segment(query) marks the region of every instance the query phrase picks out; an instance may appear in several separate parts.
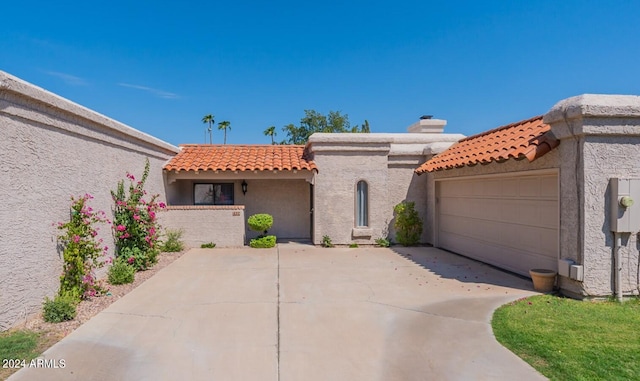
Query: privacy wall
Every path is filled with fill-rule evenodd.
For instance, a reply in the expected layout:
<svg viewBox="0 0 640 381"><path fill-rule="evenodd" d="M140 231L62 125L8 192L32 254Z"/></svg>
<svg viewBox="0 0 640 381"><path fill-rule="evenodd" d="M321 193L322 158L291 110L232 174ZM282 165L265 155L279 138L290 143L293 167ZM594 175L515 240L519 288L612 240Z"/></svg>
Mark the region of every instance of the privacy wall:
<svg viewBox="0 0 640 381"><path fill-rule="evenodd" d="M0 330L5 330L25 320L29 315L39 312L44 296L54 296L58 289L62 265L61 253L57 249L55 223L69 221L70 197L90 194L95 197L90 204L95 210L104 210L112 218L110 192L128 171L139 179L144 168L145 158L149 159L151 167L146 189L151 193L160 193L160 200L165 200L162 167L166 160L177 152L178 148L106 117L0 71L0 154L3 174L0 183L0 219L3 231L0 235ZM109 254L113 255L113 240L108 226L102 226L99 235L109 248Z"/></svg>

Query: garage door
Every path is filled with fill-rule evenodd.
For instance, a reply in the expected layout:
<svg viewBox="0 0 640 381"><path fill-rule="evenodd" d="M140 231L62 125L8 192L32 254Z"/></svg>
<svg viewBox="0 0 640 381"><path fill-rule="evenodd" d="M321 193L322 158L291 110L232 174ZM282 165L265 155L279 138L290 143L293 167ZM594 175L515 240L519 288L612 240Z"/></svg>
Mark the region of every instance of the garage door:
<svg viewBox="0 0 640 381"><path fill-rule="evenodd" d="M436 246L527 276L529 269L538 268L557 269L558 247L558 204L558 180L557 173L531 175L523 174L506 177L473 177L461 179L437 181L437 233Z"/></svg>

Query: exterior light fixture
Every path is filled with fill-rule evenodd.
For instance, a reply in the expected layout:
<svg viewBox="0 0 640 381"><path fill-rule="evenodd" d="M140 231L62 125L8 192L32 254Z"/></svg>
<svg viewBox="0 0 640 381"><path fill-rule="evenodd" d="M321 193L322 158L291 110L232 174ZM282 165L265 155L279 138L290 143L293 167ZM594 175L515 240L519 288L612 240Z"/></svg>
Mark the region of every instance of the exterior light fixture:
<svg viewBox="0 0 640 381"><path fill-rule="evenodd" d="M248 184L247 183L244 179L242 183L241 184L241 188L244 196L245 194L246 196Z"/></svg>

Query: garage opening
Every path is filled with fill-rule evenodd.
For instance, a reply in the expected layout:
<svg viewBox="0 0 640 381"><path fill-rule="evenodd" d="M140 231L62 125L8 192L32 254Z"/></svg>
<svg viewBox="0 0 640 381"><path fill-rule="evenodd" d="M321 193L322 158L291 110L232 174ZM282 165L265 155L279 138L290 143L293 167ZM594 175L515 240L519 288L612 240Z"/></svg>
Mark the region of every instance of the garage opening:
<svg viewBox="0 0 640 381"><path fill-rule="evenodd" d="M477 176L461 178L436 180L436 229L435 246L445 249L527 276L531 268L543 268L557 270L557 262L559 251L559 195L558 174L555 170L550 172L521 172L498 176Z"/></svg>

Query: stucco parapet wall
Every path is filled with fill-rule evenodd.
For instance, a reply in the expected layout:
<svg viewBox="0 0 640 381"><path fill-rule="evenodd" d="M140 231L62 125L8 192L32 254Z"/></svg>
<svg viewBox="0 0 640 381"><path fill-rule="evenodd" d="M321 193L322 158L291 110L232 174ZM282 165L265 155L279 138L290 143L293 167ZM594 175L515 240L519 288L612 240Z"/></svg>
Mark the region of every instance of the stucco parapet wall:
<svg viewBox="0 0 640 381"><path fill-rule="evenodd" d="M387 151L389 155L423 155L426 149L435 150L440 150L442 146L446 148L466 136L459 134L435 134L413 133L315 133L311 135L307 144L311 152L332 151Z"/></svg>
<svg viewBox="0 0 640 381"><path fill-rule="evenodd" d="M640 135L640 96L630 95L615 95L585 94L562 100L552 107L544 116L543 121L548 124L552 125L552 131L556 138L561 139L573 136L590 135ZM572 120L581 120L582 123L571 124Z"/></svg>
<svg viewBox="0 0 640 381"><path fill-rule="evenodd" d="M0 70L0 112L9 115L47 125L90 137L99 140L123 146L128 146L137 151L143 146L149 149L172 155L179 152L179 148L138 130L109 118L103 115L22 80ZM103 134L87 129L81 130L77 127L77 123L73 123L73 118L79 118L96 125L101 130L106 130L107 135L120 136L119 142L114 142ZM40 108L48 108L52 111L43 113L44 110L35 110L36 104L40 104ZM121 141L138 141L137 145Z"/></svg>

